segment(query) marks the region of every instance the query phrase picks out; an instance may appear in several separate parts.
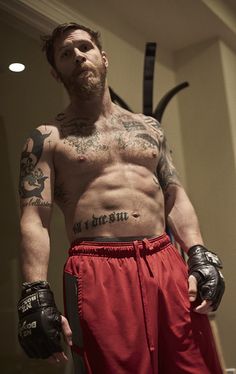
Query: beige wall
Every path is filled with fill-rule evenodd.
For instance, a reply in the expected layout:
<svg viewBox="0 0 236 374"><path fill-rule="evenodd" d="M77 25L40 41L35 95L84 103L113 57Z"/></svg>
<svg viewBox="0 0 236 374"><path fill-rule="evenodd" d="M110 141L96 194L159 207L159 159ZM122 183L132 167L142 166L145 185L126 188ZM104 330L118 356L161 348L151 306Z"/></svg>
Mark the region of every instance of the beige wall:
<svg viewBox="0 0 236 374"><path fill-rule="evenodd" d="M228 292L225 299L220 316L220 328L222 332L222 340L225 347L225 356L229 363L235 367L236 365L235 352L235 348L231 348L228 353L228 347L235 347L236 323L236 292L235 294L236 276L235 268L236 260L236 246L235 242L236 236L235 232L236 212L236 199L235 195L236 187L235 177L236 171L236 54L222 42L220 44L220 48L222 63L222 67L224 78L224 84L228 115L229 121L226 123L229 127L231 141L228 146L233 148L234 164L231 169L230 164L226 166L226 182L230 184L224 195L223 202L228 189L231 197L228 197L228 208L225 217L227 217L225 228L226 230L227 239L225 249L227 258L225 265L225 272L228 283ZM232 179L227 178L228 174L231 174Z"/></svg>
<svg viewBox="0 0 236 374"><path fill-rule="evenodd" d="M224 272L227 283L226 291L222 305L217 313L217 320L227 367L236 367L235 355L236 318L235 290L235 274L234 270L235 264L235 249L236 233L235 229L236 213L236 197L235 192L236 184L235 161L235 139L232 138L235 122L233 115L234 108L232 96L235 92L236 86L231 82L235 82L235 68L233 64L235 56L223 43L217 40L212 40L196 45L176 53L176 74L181 79L185 78L190 81L191 85L188 91L178 98L181 119L188 190L199 217L206 245L219 253L224 263ZM230 89L228 85L230 80Z"/></svg>
<svg viewBox="0 0 236 374"><path fill-rule="evenodd" d="M221 41L220 47L222 62L222 66L225 82L225 91L228 109L230 127L233 145L234 154L235 160L236 165L236 75L235 71L236 63L236 54L225 44Z"/></svg>

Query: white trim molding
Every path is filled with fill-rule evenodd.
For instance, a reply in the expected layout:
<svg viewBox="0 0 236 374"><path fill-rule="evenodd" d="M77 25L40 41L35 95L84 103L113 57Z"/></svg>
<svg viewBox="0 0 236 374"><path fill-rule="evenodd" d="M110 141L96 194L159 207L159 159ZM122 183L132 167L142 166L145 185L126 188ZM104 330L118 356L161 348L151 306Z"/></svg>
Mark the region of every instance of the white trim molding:
<svg viewBox="0 0 236 374"><path fill-rule="evenodd" d="M23 22L27 24L40 32L46 33L50 33L54 27L58 24L66 22L71 22L84 23L88 24L87 20L83 19L79 13L72 9L67 6L60 3L56 0L12 0L8 1L4 0L0 0L0 8L11 15Z"/></svg>

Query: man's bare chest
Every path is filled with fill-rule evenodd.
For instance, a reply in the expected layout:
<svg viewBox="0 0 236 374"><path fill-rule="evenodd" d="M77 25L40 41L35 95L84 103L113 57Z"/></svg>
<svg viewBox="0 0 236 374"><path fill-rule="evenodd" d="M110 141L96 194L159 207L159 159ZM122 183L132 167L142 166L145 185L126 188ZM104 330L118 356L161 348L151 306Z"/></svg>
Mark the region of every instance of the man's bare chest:
<svg viewBox="0 0 236 374"><path fill-rule="evenodd" d="M57 163L70 168L76 166L86 167L89 172L89 167L94 168L114 162L122 162L136 164L145 166L151 169L155 168L159 160L161 139L156 129L138 120L123 116L122 120L116 121L112 120L107 123L98 123L91 125L85 122L71 121L61 125L60 131L62 136L56 149L56 157Z"/></svg>

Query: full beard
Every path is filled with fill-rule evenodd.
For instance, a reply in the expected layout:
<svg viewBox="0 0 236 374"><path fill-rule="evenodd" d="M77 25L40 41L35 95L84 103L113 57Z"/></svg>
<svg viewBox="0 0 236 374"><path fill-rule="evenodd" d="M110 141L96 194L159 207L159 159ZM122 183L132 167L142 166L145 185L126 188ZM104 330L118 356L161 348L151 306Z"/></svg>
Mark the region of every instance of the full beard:
<svg viewBox="0 0 236 374"><path fill-rule="evenodd" d="M100 67L100 69L83 71L81 74L74 73L69 77L65 77L60 74L60 78L66 89L68 93L71 97L75 96L82 100L88 100L95 97L101 97L104 92L105 88L106 74L106 70L104 66Z"/></svg>

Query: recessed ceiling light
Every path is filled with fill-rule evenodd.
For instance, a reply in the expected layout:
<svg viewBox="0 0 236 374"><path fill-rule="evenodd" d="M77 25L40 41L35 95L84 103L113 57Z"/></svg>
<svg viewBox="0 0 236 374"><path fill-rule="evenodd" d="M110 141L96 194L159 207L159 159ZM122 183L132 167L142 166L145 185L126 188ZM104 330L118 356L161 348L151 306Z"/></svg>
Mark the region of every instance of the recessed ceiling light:
<svg viewBox="0 0 236 374"><path fill-rule="evenodd" d="M9 70L13 72L21 72L25 70L25 65L21 63L13 63L9 65Z"/></svg>

